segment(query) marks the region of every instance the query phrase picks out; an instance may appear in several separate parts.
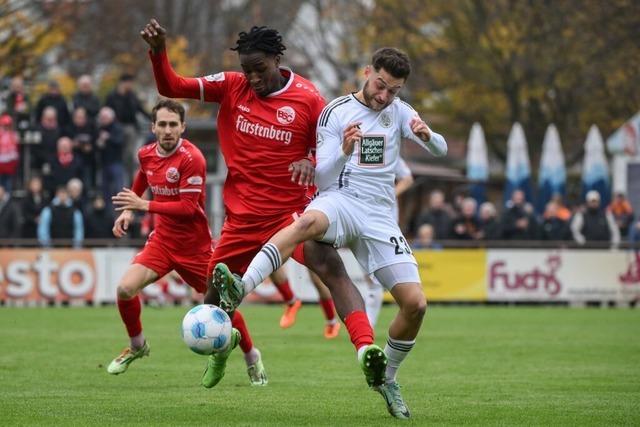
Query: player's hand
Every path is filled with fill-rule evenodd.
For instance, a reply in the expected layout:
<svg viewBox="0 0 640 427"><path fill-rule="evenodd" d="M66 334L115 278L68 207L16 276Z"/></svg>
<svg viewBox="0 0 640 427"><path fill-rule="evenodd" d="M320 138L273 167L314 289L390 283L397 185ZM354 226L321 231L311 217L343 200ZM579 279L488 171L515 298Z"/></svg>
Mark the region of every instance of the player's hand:
<svg viewBox="0 0 640 427"><path fill-rule="evenodd" d="M308 159L303 159L301 160L292 162L289 166L288 170L291 172L291 179L292 183L297 181L299 186L308 186L313 184L315 176L315 169L312 162Z"/></svg>
<svg viewBox="0 0 640 427"><path fill-rule="evenodd" d="M410 126L413 133L419 137L422 141L427 142L431 139L431 130L428 126L420 117L416 115L410 122Z"/></svg>
<svg viewBox="0 0 640 427"><path fill-rule="evenodd" d="M353 153L356 143L360 142L362 138L362 131L360 130L360 126L363 122L355 122L349 124L345 129L343 133L343 137L342 150L345 155L349 156Z"/></svg>
<svg viewBox="0 0 640 427"><path fill-rule="evenodd" d="M113 234L116 238L120 238L126 235L130 225L134 218L133 212L128 210L124 210L119 216L116 220L112 229Z"/></svg>
<svg viewBox="0 0 640 427"><path fill-rule="evenodd" d="M140 32L141 37L145 40L154 54L158 53L165 49L166 37L166 29L160 26L156 19L152 19L145 26Z"/></svg>
<svg viewBox="0 0 640 427"><path fill-rule="evenodd" d="M112 197L112 203L116 206L115 210L118 211L130 210L143 211L148 211L149 207L149 201L141 198L135 193L131 190L127 188L123 188L118 194Z"/></svg>

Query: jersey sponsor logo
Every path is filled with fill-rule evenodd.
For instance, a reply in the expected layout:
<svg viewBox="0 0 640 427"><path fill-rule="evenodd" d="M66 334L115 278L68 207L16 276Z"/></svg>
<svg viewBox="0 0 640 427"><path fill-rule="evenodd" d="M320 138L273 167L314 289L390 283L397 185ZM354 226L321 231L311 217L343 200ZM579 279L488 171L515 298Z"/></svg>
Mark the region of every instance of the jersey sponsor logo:
<svg viewBox="0 0 640 427"><path fill-rule="evenodd" d="M391 127L392 123L393 123L391 115L387 112L383 111L379 116L378 120L381 126L385 128L387 128Z"/></svg>
<svg viewBox="0 0 640 427"><path fill-rule="evenodd" d="M276 113L276 117L279 123L287 125L287 124L291 124L294 121L295 117L295 111L292 107L288 106L284 106L284 107L279 108Z"/></svg>
<svg viewBox="0 0 640 427"><path fill-rule="evenodd" d="M249 113L250 111L251 110L247 107L241 104L237 105L238 109L246 113Z"/></svg>
<svg viewBox="0 0 640 427"><path fill-rule="evenodd" d="M201 185L203 182L203 177L199 176L192 176L187 179L187 183L191 185Z"/></svg>
<svg viewBox="0 0 640 427"><path fill-rule="evenodd" d="M208 82L217 82L224 81L225 79L225 77L224 72L220 72L215 74L205 76L204 79Z"/></svg>
<svg viewBox="0 0 640 427"><path fill-rule="evenodd" d="M180 178L180 174L176 167L171 167L167 169L166 174L166 180L170 183L177 183Z"/></svg>
<svg viewBox="0 0 640 427"><path fill-rule="evenodd" d="M359 164L365 166L379 166L384 165L385 137L384 135L364 135L360 142L358 154Z"/></svg>
<svg viewBox="0 0 640 427"><path fill-rule="evenodd" d="M287 131L274 127L273 125L267 126L252 122L242 115L238 115L236 122L236 129L243 133L277 141L282 142L286 145L290 144L292 140L293 134L291 131Z"/></svg>
<svg viewBox="0 0 640 427"><path fill-rule="evenodd" d="M166 186L161 186L158 185L154 186L150 186L151 191L153 195L170 196L178 196L179 194L179 189L177 188L170 188Z"/></svg>

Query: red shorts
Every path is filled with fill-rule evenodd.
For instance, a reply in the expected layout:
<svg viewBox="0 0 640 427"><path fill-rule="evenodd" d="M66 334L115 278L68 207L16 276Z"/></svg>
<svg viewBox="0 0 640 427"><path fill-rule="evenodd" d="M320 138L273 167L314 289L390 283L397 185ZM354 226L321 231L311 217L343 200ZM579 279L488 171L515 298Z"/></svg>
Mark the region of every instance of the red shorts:
<svg viewBox="0 0 640 427"><path fill-rule="evenodd" d="M200 293L206 293L207 289L207 268L212 252L210 245L207 250L200 250L199 252L185 253L187 252L175 253L161 243L160 239L154 237L152 234L147 241L143 249L135 255L132 263L136 264L140 264L152 270L160 277L162 277L174 269L187 284Z"/></svg>
<svg viewBox="0 0 640 427"><path fill-rule="evenodd" d="M209 265L208 271L212 272L216 264L222 262L226 264L232 272L239 274L244 274L251 261L269 239L279 231L292 223L301 214L298 212L294 212L277 218L250 224L226 220L223 226L220 238L215 246Z"/></svg>

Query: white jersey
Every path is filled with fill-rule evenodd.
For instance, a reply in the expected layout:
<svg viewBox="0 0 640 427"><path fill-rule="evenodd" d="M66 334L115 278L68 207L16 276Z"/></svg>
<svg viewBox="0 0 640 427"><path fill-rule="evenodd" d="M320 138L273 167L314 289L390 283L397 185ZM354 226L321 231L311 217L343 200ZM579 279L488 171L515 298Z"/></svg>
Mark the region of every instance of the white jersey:
<svg viewBox="0 0 640 427"><path fill-rule="evenodd" d="M425 143L412 132L410 124L412 119L418 116L415 110L408 104L397 98L383 110L375 111L360 102L354 95L350 94L336 99L325 107L319 118L317 130L316 175L316 184L320 193L330 190L336 190L360 199L372 202L380 207L385 206L391 209L395 201L394 185L402 137L411 139L435 155L446 155L447 147L444 138L433 131L431 140ZM351 156L345 156L341 148L344 129L353 122L361 122L362 140L357 144Z"/></svg>
<svg viewBox="0 0 640 427"><path fill-rule="evenodd" d="M399 158L396 164L396 167L394 171L395 179L396 180L400 180L404 178L412 175L412 173L408 165L407 164L404 159L400 158Z"/></svg>

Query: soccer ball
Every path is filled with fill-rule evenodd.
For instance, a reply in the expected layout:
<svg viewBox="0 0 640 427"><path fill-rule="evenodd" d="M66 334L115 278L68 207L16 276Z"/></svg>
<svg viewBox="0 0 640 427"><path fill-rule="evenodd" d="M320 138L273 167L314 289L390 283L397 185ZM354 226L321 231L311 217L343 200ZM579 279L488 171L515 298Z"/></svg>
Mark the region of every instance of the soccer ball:
<svg viewBox="0 0 640 427"><path fill-rule="evenodd" d="M213 353L224 351L229 346L232 330L231 321L227 313L215 305L204 304L194 307L188 311L183 320L181 329L182 337L186 345L194 352L203 355L209 355Z"/></svg>

